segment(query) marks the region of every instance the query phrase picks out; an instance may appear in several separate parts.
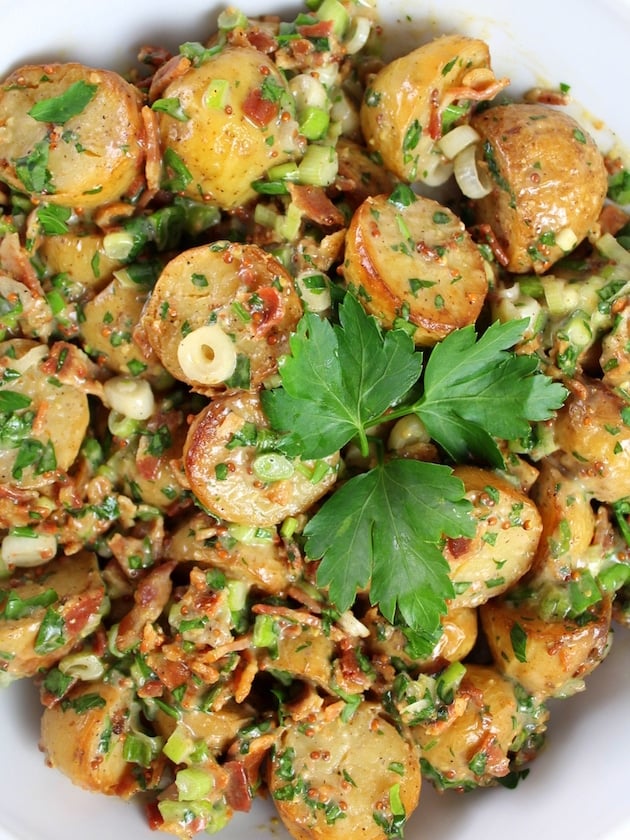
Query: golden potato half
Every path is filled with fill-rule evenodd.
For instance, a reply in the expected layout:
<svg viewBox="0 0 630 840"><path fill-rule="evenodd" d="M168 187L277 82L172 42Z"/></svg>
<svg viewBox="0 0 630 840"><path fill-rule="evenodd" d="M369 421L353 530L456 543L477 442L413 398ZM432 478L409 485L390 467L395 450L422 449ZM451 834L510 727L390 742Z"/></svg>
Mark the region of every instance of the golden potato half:
<svg viewBox="0 0 630 840"><path fill-rule="evenodd" d="M80 208L95 208L117 200L135 185L144 168L144 132L141 111L142 104L140 92L115 72L87 67L77 62L41 65L27 65L13 72L0 87L0 178L16 190L58 205Z"/></svg>
<svg viewBox="0 0 630 840"><path fill-rule="evenodd" d="M159 111L160 132L166 166L176 170L177 177L171 188L192 198L209 201L224 209L234 209L256 196L251 182L261 179L270 167L286 161L296 152L297 124L293 118L294 101L282 76L273 62L258 50L244 47L227 47L172 81L160 96L162 101L179 103L177 117L166 111Z"/></svg>
<svg viewBox="0 0 630 840"><path fill-rule="evenodd" d="M419 196L406 205L382 195L366 199L354 214L346 236L346 250L343 271L346 284L355 288L364 307L387 327L392 327L400 319L415 327L414 340L417 345L431 346L454 330L474 323L481 311L488 289L488 283L482 257L460 219L452 211L431 199Z"/></svg>
<svg viewBox="0 0 630 840"><path fill-rule="evenodd" d="M494 107L476 115L470 122L480 136L477 155L480 177L493 188L488 195L474 203L476 222L490 226L507 258L507 269L514 273L542 272L582 241L599 216L607 192L608 180L603 158L593 139L570 115L546 105L515 103Z"/></svg>

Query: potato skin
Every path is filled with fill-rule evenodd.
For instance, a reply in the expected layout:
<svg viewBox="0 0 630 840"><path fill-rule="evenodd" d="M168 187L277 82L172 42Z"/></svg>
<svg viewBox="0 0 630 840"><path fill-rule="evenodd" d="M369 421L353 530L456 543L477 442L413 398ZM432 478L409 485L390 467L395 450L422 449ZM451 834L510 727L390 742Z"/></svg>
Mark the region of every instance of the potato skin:
<svg viewBox="0 0 630 840"><path fill-rule="evenodd" d="M361 125L369 150L379 152L387 168L401 179L410 182L421 181L431 157L435 142L441 135L439 107L448 88L457 88L464 84L467 75L478 68L490 69L489 49L485 42L457 34L450 34L439 37L404 56L389 63L369 82L360 111Z"/></svg>
<svg viewBox="0 0 630 840"><path fill-rule="evenodd" d="M137 772L140 768L124 759L123 752L125 738L138 716L131 711L134 704L138 706L133 685L126 677L104 681L80 683L73 687L63 701L45 709L41 724L41 744L50 765L63 773L76 785L87 790L128 799L144 788ZM158 757L146 771L146 786L150 788L159 775L164 759Z"/></svg>
<svg viewBox="0 0 630 840"><path fill-rule="evenodd" d="M505 479L489 470L470 466L455 467L454 474L464 482L467 498L473 503L473 515L477 522L477 530L473 538L447 539L444 553L451 567L450 576L459 594L450 602L452 607L476 607L506 591L528 571L535 555L542 530L541 517L534 503L523 493Z"/></svg>
<svg viewBox="0 0 630 840"><path fill-rule="evenodd" d="M331 721L317 723L308 727L289 724L281 734L275 748L268 774L269 789L282 820L295 840L333 840L350 836L370 840L384 840L388 836L372 816L377 812L389 823L392 819L389 801L390 787L398 785L407 818L418 804L421 782L417 752L410 739L404 737L382 715L382 710L375 704L363 702L346 723L340 715Z"/></svg>
<svg viewBox="0 0 630 840"><path fill-rule="evenodd" d="M416 345L431 346L454 330L474 323L481 311L489 287L481 255L461 222L454 213L434 200L419 196L406 207L390 201L387 195L366 198L354 214L346 235L346 249L343 271L345 283L359 291L359 299L367 311L375 316L387 327L392 327L397 319L405 319L416 328L413 337ZM410 232L408 238L401 232L401 228Z"/></svg>
<svg viewBox="0 0 630 840"><path fill-rule="evenodd" d="M91 68L78 63L58 63L42 65L26 65L11 73L0 88L0 178L16 190L26 192L33 198L65 206L88 209L105 205L123 197L142 175L144 163L144 129L141 115L142 101L139 92L119 75L111 71ZM52 124L34 119L28 112L38 102L63 95L70 86L79 83L96 86L95 94L82 111L62 124ZM37 153L38 143L48 146L47 168L50 183L38 183L39 179L30 178L31 183L24 183L20 163ZM46 138L52 127L52 141Z"/></svg>
<svg viewBox="0 0 630 840"><path fill-rule="evenodd" d="M202 199L227 210L237 208L257 195L250 184L263 176L270 167L287 161L296 151L297 126L288 107L294 104L285 81L272 61L260 51L244 47L225 47L218 53L170 83L162 93L161 98L178 100L186 118L181 121L164 112L158 112L162 146L165 153L170 150L178 156L190 174L186 184L178 184L178 190L196 200ZM216 80L227 81L229 90L225 102L217 107L207 102L208 91ZM285 95L285 102L280 98L283 91Z"/></svg>
<svg viewBox="0 0 630 840"><path fill-rule="evenodd" d="M610 600L601 601L590 621L584 622L567 619L550 620L539 616L536 604L529 602L513 604L507 596L490 600L480 608L480 619L495 666L505 676L519 683L540 702L554 696L565 696L576 691L574 682L588 676L607 654L611 617ZM515 627L525 634L523 650L515 651L514 640Z"/></svg>
<svg viewBox="0 0 630 840"><path fill-rule="evenodd" d="M622 413L628 404L611 390L597 380L584 379L575 383L564 405L557 415L554 424L554 437L559 450L553 456L569 477L577 480L588 494L601 501L612 503L630 494L630 428L625 424Z"/></svg>
<svg viewBox="0 0 630 840"><path fill-rule="evenodd" d="M514 273L543 272L566 253L554 242L560 231L571 230L579 244L599 217L607 190L607 175L602 155L591 137L572 117L549 106L537 104L515 103L493 107L475 115L470 123L481 136L477 156L480 175L493 188L487 196L473 203L476 223L489 225L507 258L507 270Z"/></svg>

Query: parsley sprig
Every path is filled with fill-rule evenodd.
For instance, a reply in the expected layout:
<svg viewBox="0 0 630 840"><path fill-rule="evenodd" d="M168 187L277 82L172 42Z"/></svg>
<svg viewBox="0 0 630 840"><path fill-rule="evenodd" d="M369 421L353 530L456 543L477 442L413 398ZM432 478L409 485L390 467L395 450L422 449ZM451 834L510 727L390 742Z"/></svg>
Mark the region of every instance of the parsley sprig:
<svg viewBox="0 0 630 840"><path fill-rule="evenodd" d="M338 310L338 324L307 312L290 341L290 353L280 361L281 387L262 393L263 406L272 428L284 433L282 448L288 454L308 459L324 458L355 439L364 454L368 452L370 427L415 413L452 463L483 462L495 467L505 466L496 439L510 440L527 436L531 422L547 419L561 406L567 393L563 386L539 372L537 357L516 354L510 350L521 338L527 321L492 324L479 338L472 326L453 332L428 353L427 363L405 330L382 330L376 318L369 316L351 292L346 294ZM425 653L429 653L440 634L440 617L454 593L441 547L444 537L473 536L475 529L463 485L448 466L398 458L383 459L373 469L348 479L329 496L304 529L306 556L318 560L317 583L328 590L332 602L342 611L353 605L357 592L369 590L370 600L390 622L404 623L425 640Z"/></svg>

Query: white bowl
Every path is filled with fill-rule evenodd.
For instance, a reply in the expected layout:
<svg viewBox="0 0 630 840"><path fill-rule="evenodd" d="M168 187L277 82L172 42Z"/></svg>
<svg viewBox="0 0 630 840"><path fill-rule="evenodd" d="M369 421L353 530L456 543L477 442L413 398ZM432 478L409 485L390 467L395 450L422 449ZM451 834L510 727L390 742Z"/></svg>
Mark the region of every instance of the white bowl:
<svg viewBox="0 0 630 840"><path fill-rule="evenodd" d="M627 631L617 629L611 655L588 680L585 693L552 704L547 747L532 764L530 775L513 791L500 788L461 795L438 795L425 783L420 805L405 831L406 840L468 840L506 836L513 840L596 840L621 840L630 837L627 772L630 752L630 638ZM517 93L533 85L570 84L573 97L581 104L576 113L607 149L615 145L630 147L630 109L626 105L627 53L630 40L630 0L572 0L571 4L542 0L512 3L495 0L419 2L415 0L381 0L381 13L394 49L400 52L440 32L459 31L482 37L490 43L496 75L510 75ZM187 40L203 40L212 30L219 7L202 0L112 0L105 2L22 0L3 4L0 75L28 61L72 60L119 69L129 67L141 43L176 45ZM38 745L39 709L36 691L25 681L0 691L0 840L110 840L114 837L136 840L156 839L147 826L140 806L77 790L66 778L46 767ZM286 837L269 803L258 802L249 814L238 814L220 836L224 839ZM278 12L289 17L298 7L293 3L267 7L258 0L246 0L238 5L249 13Z"/></svg>

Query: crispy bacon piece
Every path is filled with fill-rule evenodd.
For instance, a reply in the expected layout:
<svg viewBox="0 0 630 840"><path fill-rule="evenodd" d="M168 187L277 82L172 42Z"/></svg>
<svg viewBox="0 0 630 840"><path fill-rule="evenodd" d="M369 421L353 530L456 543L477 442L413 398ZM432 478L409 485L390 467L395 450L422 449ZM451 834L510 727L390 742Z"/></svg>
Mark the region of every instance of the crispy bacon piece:
<svg viewBox="0 0 630 840"><path fill-rule="evenodd" d="M255 125L260 128L268 126L276 117L279 111L277 103L265 98L259 88L253 88L248 94L242 105L243 114Z"/></svg>
<svg viewBox="0 0 630 840"><path fill-rule="evenodd" d="M171 574L176 565L176 561L170 561L162 564L153 569L139 583L134 593L134 605L120 623L116 640L116 646L121 651L128 650L141 641L143 628L146 623L150 623L157 620L169 600L172 589Z"/></svg>
<svg viewBox="0 0 630 840"><path fill-rule="evenodd" d="M345 218L343 214L328 197L323 188L309 185L287 184L292 201L299 210L302 216L325 228L342 228L345 224Z"/></svg>

